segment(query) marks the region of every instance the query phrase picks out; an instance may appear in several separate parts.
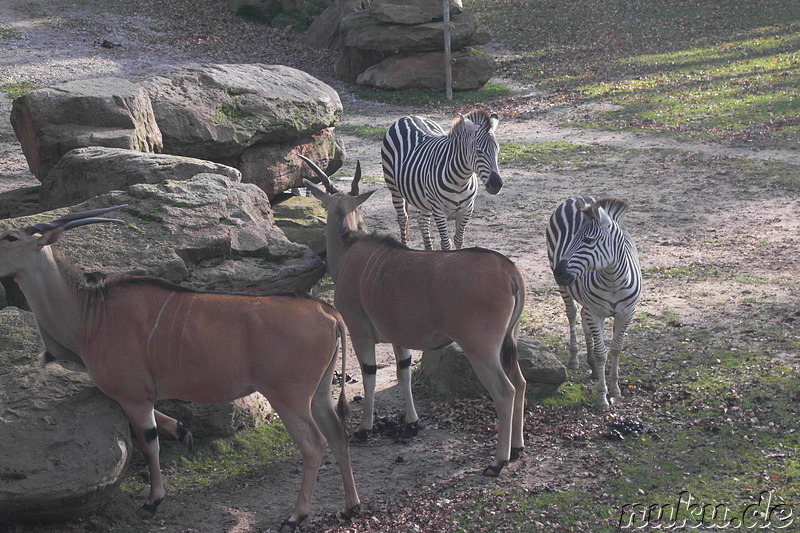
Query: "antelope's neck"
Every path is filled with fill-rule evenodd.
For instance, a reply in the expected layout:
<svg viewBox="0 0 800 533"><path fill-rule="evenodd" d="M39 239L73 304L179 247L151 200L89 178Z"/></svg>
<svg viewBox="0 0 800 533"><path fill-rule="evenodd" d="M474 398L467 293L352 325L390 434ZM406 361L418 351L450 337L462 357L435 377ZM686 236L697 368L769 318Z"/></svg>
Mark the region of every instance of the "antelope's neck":
<svg viewBox="0 0 800 533"><path fill-rule="evenodd" d="M77 352L81 335L83 312L74 288L69 280L65 279L58 266L49 247L44 247L41 253L41 261L26 271L17 275L15 279L26 298L41 328L45 329L48 335L68 349Z"/></svg>

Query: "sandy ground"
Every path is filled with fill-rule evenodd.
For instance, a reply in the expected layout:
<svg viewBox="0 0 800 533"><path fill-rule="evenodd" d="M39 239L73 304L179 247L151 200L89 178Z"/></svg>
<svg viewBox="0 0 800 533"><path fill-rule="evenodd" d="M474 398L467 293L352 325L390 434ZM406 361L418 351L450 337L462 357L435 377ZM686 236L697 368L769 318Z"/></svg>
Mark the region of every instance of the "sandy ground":
<svg viewBox="0 0 800 533"><path fill-rule="evenodd" d="M538 102L534 88L518 87L515 93L525 110L513 117L503 116L498 131L499 142L523 143L561 141L619 149L607 158L592 165L577 164L555 168L537 164L504 166L501 170L505 185L496 197L480 192L473 218L467 229L466 244L493 248L515 260L527 277L530 309L535 309L537 325L545 331L566 334L566 322L547 263L543 231L549 214L565 198L580 194L619 196L632 202L626 222L639 247L643 268L671 268L688 265L729 269L743 275L780 281L769 285L736 283L735 289L714 279L692 285L692 290L706 292L709 306L700 306L678 287L656 278L648 280L639 313L677 312L686 325L703 323L713 302L729 302L747 298L762 298L783 305L800 300L795 282L800 268L800 202L777 183L750 180L744 167L726 163L751 159L757 166L778 162L800 164L799 150L768 150L684 141L643 133L595 131L560 126L565 120L594 111ZM188 61L231 61L231 54L216 54L201 46L175 46L174 35L161 31L165 10L124 17L103 11L104 3L91 0L75 3L44 1L32 7L25 0L4 0L0 6L0 84L29 81L38 87L83 77L148 75ZM520 485L532 488L581 486L590 491L614 471L612 466L580 462L602 443L591 442L570 457L553 445L552 435L528 434L528 454L510 467L499 482L476 475L491 459L494 443L432 416L440 404L422 399L419 405L426 427L419 437L406 445L379 438L353 448L356 481L367 508L378 509L415 491ZM256 476L197 488L172 487L156 519L110 524L102 517L68 524L39 527L40 531L103 531L232 532L264 531L279 524L292 508L300 476L300 460L295 456ZM36 185L8 120L12 99L0 93L0 203L9 202L20 189ZM344 109L342 125L386 126L415 110L359 101L323 70L318 75L341 92ZM380 180L367 178L363 189L379 189L363 209L364 220L373 231L399 235L389 194ZM330 526L332 513L342 505L343 495L335 466L321 473L310 525ZM342 172L351 172L360 159L366 176L380 177L380 141L344 133L348 159ZM387 345L379 351L378 416L392 415L400 407L391 351ZM454 109L438 114L425 113L445 125L457 115ZM236 60L271 60L247 49ZM94 45L99 38L124 44L110 50ZM293 66L303 68L304 60L312 61L317 72L320 58L298 58ZM361 378L352 352L348 360L352 375ZM412 224L413 246L422 246L417 227ZM632 338L628 350L645 350ZM360 383L350 387L350 395L360 394ZM354 418L361 416L355 403Z"/></svg>

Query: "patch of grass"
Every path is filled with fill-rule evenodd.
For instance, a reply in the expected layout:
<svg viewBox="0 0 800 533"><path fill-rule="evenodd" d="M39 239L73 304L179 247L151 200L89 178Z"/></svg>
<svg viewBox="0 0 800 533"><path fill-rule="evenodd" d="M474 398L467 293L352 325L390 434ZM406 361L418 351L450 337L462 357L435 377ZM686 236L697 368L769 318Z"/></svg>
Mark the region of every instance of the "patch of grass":
<svg viewBox="0 0 800 533"><path fill-rule="evenodd" d="M615 152L614 147L589 145L564 142L519 143L505 142L500 144L499 160L501 164L525 166L534 164L557 167L574 166L581 167L601 162Z"/></svg>
<svg viewBox="0 0 800 533"><path fill-rule="evenodd" d="M509 59L501 59L500 67L505 75L536 84L539 89L551 94L554 101L613 104L615 109L587 119L595 125L680 132L699 136L739 140L768 140L792 143L800 139L800 80L795 69L800 56L800 4L789 0L730 0L669 3L619 0L570 0L563 2L527 2L523 0L475 0L470 7L496 38L520 52Z"/></svg>
<svg viewBox="0 0 800 533"><path fill-rule="evenodd" d="M447 100L444 95L444 91L439 91L416 89L401 91L388 91L359 87L354 90L356 96L362 99L407 106L418 107L431 106L452 103L467 104L484 104L507 96L510 91L508 87L502 85L489 83L479 90L475 91L460 91L454 92L452 101Z"/></svg>
<svg viewBox="0 0 800 533"><path fill-rule="evenodd" d="M0 91L5 92L10 98L14 99L19 97L38 88L33 82L26 80L23 81L0 84Z"/></svg>
<svg viewBox="0 0 800 533"><path fill-rule="evenodd" d="M358 136L378 141L382 141L387 129L383 127L369 126L345 125L338 125L336 128L336 132Z"/></svg>
<svg viewBox="0 0 800 533"><path fill-rule="evenodd" d="M10 27L6 24L0 22L0 39L19 39L23 36L19 31L15 29Z"/></svg>
<svg viewBox="0 0 800 533"><path fill-rule="evenodd" d="M173 439L161 439L161 460L162 470L165 474L165 483L178 490L182 487L196 487L210 484L231 478L253 475L260 469L279 459L294 453L292 442L279 419L252 429L240 431L233 436L225 438L196 438L194 450L188 452L185 447ZM127 476L121 486L122 490L133 495L140 493L145 487L146 483L137 476ZM145 468L145 459L137 447L133 459L132 470Z"/></svg>

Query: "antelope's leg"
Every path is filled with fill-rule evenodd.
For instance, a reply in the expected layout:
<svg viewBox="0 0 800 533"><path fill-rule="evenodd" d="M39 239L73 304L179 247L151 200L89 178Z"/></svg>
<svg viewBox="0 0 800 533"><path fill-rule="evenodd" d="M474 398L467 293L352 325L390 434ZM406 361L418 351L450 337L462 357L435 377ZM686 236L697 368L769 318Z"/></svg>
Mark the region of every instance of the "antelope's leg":
<svg viewBox="0 0 800 533"><path fill-rule="evenodd" d="M349 448L346 423L336 412L331 397L331 384L334 366L332 364L315 393L311 405L312 413L314 420L329 444L339 466L345 493L345 502L344 515L348 516L359 508L360 501L355 484ZM334 357L333 363L337 362Z"/></svg>
<svg viewBox="0 0 800 533"><path fill-rule="evenodd" d="M298 447L300 451L303 463L303 476L294 513L285 521L282 529L292 529L306 518L311 508L311 501L326 442L322 433L314 421L311 411L311 403L307 399L304 403L301 398L288 398L287 400L272 404L283 422L287 432ZM274 394L269 401L274 400Z"/></svg>
<svg viewBox="0 0 800 533"><path fill-rule="evenodd" d="M431 212L426 212L420 211L418 217L418 221L423 240L423 243L426 250L432 250L432 242L430 232L430 226Z"/></svg>
<svg viewBox="0 0 800 533"><path fill-rule="evenodd" d="M130 423L138 443L141 448L147 462L150 480L150 490L148 499L141 509L151 514L155 513L165 494L160 470L159 457L159 443L155 412L152 404L120 403Z"/></svg>
<svg viewBox="0 0 800 533"><path fill-rule="evenodd" d="M440 236L442 250L452 250L452 243L449 234L447 215L440 211L433 211L433 217Z"/></svg>
<svg viewBox="0 0 800 533"><path fill-rule="evenodd" d="M411 371L412 355L411 350L397 345L393 345L394 352L396 360L396 374L404 398L405 418L405 422L407 426L415 424L419 418L415 408L411 386Z"/></svg>
<svg viewBox="0 0 800 533"><path fill-rule="evenodd" d="M567 368L571 370L576 370L579 368L577 339L576 329L577 319L577 305L573 298L561 287L559 287L560 294L564 302L569 325L569 358Z"/></svg>
<svg viewBox="0 0 800 533"><path fill-rule="evenodd" d="M508 376L514 388L514 397L512 423L511 438L511 454L510 459L514 460L518 458L524 448L524 407L525 401L526 381L516 360L512 369Z"/></svg>
<svg viewBox="0 0 800 533"><path fill-rule="evenodd" d="M511 450L512 420L514 413L514 404L515 392L514 387L501 366L498 355L500 350L498 345L492 350L481 351L481 355L471 354L465 350L481 383L486 387L493 399L498 419L498 436L495 460L483 473L488 476L497 476L510 459ZM491 354L490 359L482 354Z"/></svg>
<svg viewBox="0 0 800 533"><path fill-rule="evenodd" d="M155 420L158 427L174 437L188 448L193 449L193 437L191 431L183 426L183 424L175 419L164 414L157 410L154 410Z"/></svg>
<svg viewBox="0 0 800 533"><path fill-rule="evenodd" d="M362 419L359 427L354 436L360 440L365 440L373 428L374 422L374 397L375 393L377 369L375 351L375 344L373 340L365 337L360 337L351 330L351 342L361 367L364 392L364 402L362 414Z"/></svg>

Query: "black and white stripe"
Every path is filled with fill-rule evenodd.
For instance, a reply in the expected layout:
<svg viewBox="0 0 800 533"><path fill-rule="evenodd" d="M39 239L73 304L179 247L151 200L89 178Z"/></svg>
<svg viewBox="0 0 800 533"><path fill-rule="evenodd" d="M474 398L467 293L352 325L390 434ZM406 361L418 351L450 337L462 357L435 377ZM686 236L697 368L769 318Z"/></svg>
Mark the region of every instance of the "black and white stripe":
<svg viewBox="0 0 800 533"><path fill-rule="evenodd" d="M402 118L391 126L384 137L382 148L382 161L385 181L391 193L401 232L401 240L405 243L410 240L408 216L408 203L420 211L419 222L425 248L431 250L430 217L434 217L441 240L442 249L449 250L452 246L448 229L448 216L454 215L456 222L454 238L455 249L462 247L465 229L473 210L478 186L476 176L480 178L489 194L496 194L502 186L497 163L499 147L494 133L499 120L496 115L478 109L456 120L450 131L446 133L438 124L429 119L416 116Z"/></svg>
<svg viewBox="0 0 800 533"><path fill-rule="evenodd" d="M624 333L632 318L642 290L642 279L637 250L633 241L620 221L630 205L627 201L610 198L596 199L587 196L568 199L557 207L550 219L547 231L547 247L551 268L565 304L570 328L570 359L567 368L574 369L578 368L576 329L577 303L581 304L581 318L587 345L587 356L593 377L598 379L598 406L604 410L609 408L606 393L613 399L621 398L618 382L618 358L623 345ZM604 341L603 332L604 320L613 317L613 337L608 347ZM610 389L606 389L605 366L609 351L611 355L609 375Z"/></svg>

